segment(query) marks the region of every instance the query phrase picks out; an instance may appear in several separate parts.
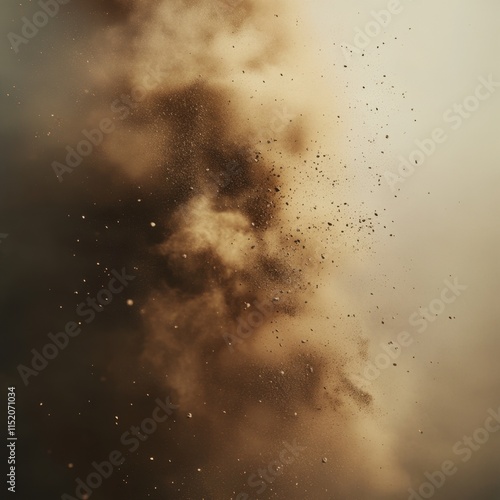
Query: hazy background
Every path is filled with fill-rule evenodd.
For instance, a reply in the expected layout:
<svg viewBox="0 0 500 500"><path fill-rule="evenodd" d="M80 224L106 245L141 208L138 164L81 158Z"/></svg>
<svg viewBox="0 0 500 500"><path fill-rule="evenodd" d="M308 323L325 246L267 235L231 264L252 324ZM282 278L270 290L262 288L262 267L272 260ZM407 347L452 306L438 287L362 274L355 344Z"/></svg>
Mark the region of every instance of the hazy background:
<svg viewBox="0 0 500 500"><path fill-rule="evenodd" d="M387 370L374 382L385 414L383 418L399 441L399 455L410 473L413 488L425 480L422 473L437 470L445 459L458 460L451 447L484 423L489 408L498 408L498 288L499 266L496 258L499 248L497 191L500 179L498 164L500 147L496 139L500 101L497 91L454 132L442 119L445 111L474 93L479 77L493 74L497 82L500 75L498 59L499 35L493 24L500 7L493 1L439 3L402 1L403 11L392 19L385 33L373 38L363 53L342 61L340 44L353 43L356 26L363 29L370 18L369 11L386 8L387 2L319 2L332 10L332 16L316 16L323 33L336 44L332 48L336 65L333 87L349 127L345 156L350 160L357 198L378 209L385 209L384 218L395 237L374 238L373 255L343 270L345 285L355 297L363 297L360 309L376 355L380 350L379 343L393 340L399 331L415 332L407 317L439 296L445 278L453 276L469 288L435 320L398 359L398 367ZM498 475L498 436L494 435L475 455L452 476L435 498L497 498L499 494ZM415 148L414 140L428 137L437 126L448 132L448 140L392 193L383 177L377 186L373 180L388 170L397 173L398 155L408 156Z"/></svg>

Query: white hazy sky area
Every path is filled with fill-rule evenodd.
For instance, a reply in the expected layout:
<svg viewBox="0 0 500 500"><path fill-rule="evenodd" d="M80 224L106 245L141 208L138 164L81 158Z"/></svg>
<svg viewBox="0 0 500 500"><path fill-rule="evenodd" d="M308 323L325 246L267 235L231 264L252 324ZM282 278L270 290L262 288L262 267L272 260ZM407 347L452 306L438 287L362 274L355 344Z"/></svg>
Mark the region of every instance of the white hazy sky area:
<svg viewBox="0 0 500 500"><path fill-rule="evenodd" d="M342 155L354 179L349 189L369 211L378 210L388 230L375 232L371 254L352 258L349 265L340 270L337 279L352 296L366 336L370 338L370 359L374 359L402 330L409 333L413 342L399 350L399 357L368 386L376 398L378 424L393 438L407 486L416 490L427 480L424 472L434 473L449 459L456 465L456 472L446 477L445 484L430 495L436 498L471 499L500 499L499 458L500 432L485 435L481 430L491 408L497 412L500 406L499 321L499 228L500 146L498 139L500 108L500 83L478 106L473 97L482 77L500 82L499 36L500 3L493 0L385 1L314 0L309 7L331 69L331 95L346 130ZM398 175L399 155L408 158L417 147L414 141L428 139L436 128L443 129L445 140L409 175L391 189L385 172ZM400 7L380 33L372 23L368 42L358 39L367 46L350 54L341 47L356 47L355 35L374 19L372 13L387 9L389 5ZM446 278L468 287L451 304L438 303ZM439 314L426 321L412 324L409 318L431 304ZM457 442L473 435L485 443L472 442L470 454ZM465 118L452 108L465 103ZM423 495L431 494L431 488L422 488ZM411 497L407 490L401 498Z"/></svg>

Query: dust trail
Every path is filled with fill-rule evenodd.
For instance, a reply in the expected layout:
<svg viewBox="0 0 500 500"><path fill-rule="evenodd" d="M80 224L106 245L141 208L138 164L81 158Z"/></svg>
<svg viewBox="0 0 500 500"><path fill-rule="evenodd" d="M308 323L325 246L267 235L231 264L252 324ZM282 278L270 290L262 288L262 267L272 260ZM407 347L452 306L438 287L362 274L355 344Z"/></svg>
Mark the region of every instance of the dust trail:
<svg viewBox="0 0 500 500"><path fill-rule="evenodd" d="M139 2L127 12L127 19L106 30L96 43L107 48L101 56L103 92L115 84L122 88L140 88L140 98L127 95L120 100L132 108L126 126L114 132L104 146L103 155L154 197L161 182L158 216L153 222L161 240L149 249L162 279L148 290L141 311L146 339L141 357L163 381L188 418L181 420L174 434L157 438L177 445L157 457L165 464L163 481L178 498L255 498L318 498L387 497L397 481L376 473L368 453L376 455L376 462L388 465L377 445L380 435L362 426L364 415L370 411L371 396L350 383L350 374L363 355L363 342L352 332L333 334L336 312L328 303L328 264L321 250L336 231L328 221L329 199L311 199L302 185L319 183L312 166L322 146L315 139L326 94L298 86L293 79L315 71L301 47L304 36L299 6L288 2L205 2ZM295 440L307 449L282 472L282 477L248 483L251 472L266 467L287 441ZM151 89L140 84L151 67L161 74ZM246 336L238 336L238 326L251 324L251 313L255 320ZM330 250L330 257L341 259Z"/></svg>
<svg viewBox="0 0 500 500"><path fill-rule="evenodd" d="M364 359L367 347L353 321L349 325L338 322L345 299L334 287L334 268L348 257L335 244L346 224L339 202L331 199L330 188L336 180L331 150L319 140L326 125L325 111L332 103L305 45L310 30L299 2L232 1L142 1L93 2L90 13L78 6L86 20L105 17L107 25L99 25L90 44L92 63L84 84L88 87L78 101L82 109L71 128L92 127L109 116L116 127L82 164L66 175L55 200L68 202L73 219L82 211L93 226L73 233L86 244L89 257L137 270L140 283L132 308L119 309L97 328L105 337L92 337L92 361L107 374L102 378L120 401L137 392L131 381L148 376L155 391L168 393L181 410L176 422L161 429L122 472L134 483L129 491L157 491L164 498L371 498L390 498L399 485L398 468L392 463L389 442L371 420L372 398L350 381ZM270 480L251 476L279 457L285 443L301 446L292 463L282 463ZM80 452L76 474L83 476L97 449ZM61 126L53 144L76 144L77 135ZM53 453L64 464L71 453L62 442ZM136 422L147 398L136 393L134 411ZM119 489L114 479L102 486L102 491L116 493ZM105 241L102 247L91 247L91 240ZM98 452L104 454L107 447L101 443ZM119 412L110 404L106 411Z"/></svg>

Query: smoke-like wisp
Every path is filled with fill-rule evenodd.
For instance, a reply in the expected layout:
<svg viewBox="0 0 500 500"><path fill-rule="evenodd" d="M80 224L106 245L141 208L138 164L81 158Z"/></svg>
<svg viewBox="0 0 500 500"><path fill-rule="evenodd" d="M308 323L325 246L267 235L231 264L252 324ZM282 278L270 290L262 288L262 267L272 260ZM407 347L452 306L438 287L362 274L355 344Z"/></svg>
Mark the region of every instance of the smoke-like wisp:
<svg viewBox="0 0 500 500"><path fill-rule="evenodd" d="M330 151L318 141L327 94L320 85L304 45L306 29L299 2L229 1L144 1L91 3L100 14L107 13L110 25L96 29L91 76L85 76L90 91L81 98L86 111L75 120L74 128L94 129L108 117L112 123L102 143L77 166L61 166L62 149L58 149L57 188L75 197L68 210L74 218L83 210L94 228L74 230L88 246L92 238L103 244L87 255L135 270L139 285L131 307L109 312L108 357L93 354L93 364L106 367L109 394L132 394L124 370L145 374L180 407L175 422L159 428L147 450L154 458L155 470L141 452L124 470L145 481L130 487L141 493L156 488L167 498L302 498L389 498L400 484L389 450L382 451L383 436L371 423L372 397L350 381L366 354L366 345L354 329L336 326L337 306L332 305L332 272L345 256L334 243L340 235L341 215L332 220L331 211L341 212L324 186L333 184L325 165ZM61 127L56 135L58 144L76 144L74 131ZM75 473L83 476L94 455L82 451ZM54 453L63 464L70 454L62 443ZM263 477L259 471L274 462L275 475ZM93 352L104 341L93 338ZM102 491L117 491L111 481Z"/></svg>
<svg viewBox="0 0 500 500"><path fill-rule="evenodd" d="M308 111L288 83L298 69L311 70L299 48L303 32L293 29L292 19L300 15L295 4L279 2L271 6L261 1L224 3L184 1L176 2L137 2L125 21L104 32L99 43L105 46L102 74L104 89L114 84L141 90L121 98L122 112L129 102L128 124L111 135L102 154L135 183L157 195L158 217L154 222L159 242L149 248L161 279L145 291L146 299L141 308L145 331L142 361L152 366L188 419L181 419L173 436L158 436L158 440L173 440L181 450L158 458L169 462L164 479L186 498L247 498L240 491L259 498L347 498L388 495L391 487L367 472L368 452L361 439L378 440L369 430L360 435L361 415L369 410L371 397L349 381L350 371L362 357L363 344L352 335L332 335L334 311L320 298L318 273L329 271L318 251L332 226L324 216L314 214L313 204L299 189L302 175L307 177L314 144L314 107L323 105L315 101ZM263 468L283 447L283 442L296 440L306 450L271 483L261 478L249 483L251 472ZM140 85L149 67L162 74L150 89ZM300 217L307 220L308 229L294 227Z"/></svg>

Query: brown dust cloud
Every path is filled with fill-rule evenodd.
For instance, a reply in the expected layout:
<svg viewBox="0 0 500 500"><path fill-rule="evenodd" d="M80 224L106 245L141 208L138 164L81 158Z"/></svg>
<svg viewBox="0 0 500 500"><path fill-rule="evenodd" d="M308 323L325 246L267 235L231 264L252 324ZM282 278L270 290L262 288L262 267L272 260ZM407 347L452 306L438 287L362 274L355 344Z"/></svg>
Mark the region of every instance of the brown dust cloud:
<svg viewBox="0 0 500 500"><path fill-rule="evenodd" d="M10 59L11 74L3 78L7 101L2 141L9 165L2 188L2 227L9 235L2 244L2 287L4 328L9 331L2 380L17 387L20 438L18 488L26 498L246 500L253 499L407 499L410 478L392 432L379 423L380 401L357 377L369 358L368 342L352 308L354 298L335 285L338 270L368 249L371 233L387 230L377 214L350 199L348 171L335 154L344 132L305 2L250 0L96 0L67 3L45 29ZM50 333L62 332L71 320L82 329L46 366L23 378L18 365L32 368L33 349L41 353ZM149 433L143 429L134 446L123 443L123 434L148 419L168 396L174 410ZM131 277L122 292L112 294L92 313L77 306L97 293L122 271ZM79 487L115 449L123 455L123 461L95 487ZM9 17L21 19L25 7L10 6Z"/></svg>

